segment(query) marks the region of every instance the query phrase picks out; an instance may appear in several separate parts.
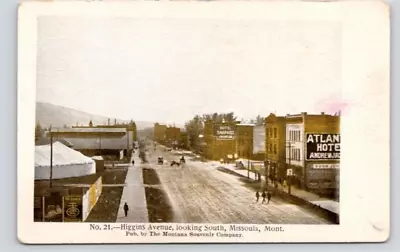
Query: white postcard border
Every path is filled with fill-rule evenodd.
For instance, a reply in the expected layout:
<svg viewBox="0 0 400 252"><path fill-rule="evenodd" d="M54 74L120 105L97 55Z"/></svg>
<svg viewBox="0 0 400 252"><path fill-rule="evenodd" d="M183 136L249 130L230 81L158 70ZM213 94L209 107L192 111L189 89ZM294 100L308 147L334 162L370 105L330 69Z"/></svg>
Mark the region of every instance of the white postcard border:
<svg viewBox="0 0 400 252"><path fill-rule="evenodd" d="M319 3L291 2L269 2L251 1L249 2L157 2L91 3L79 2L25 3L19 7L18 30L18 187L18 237L21 242L28 243L145 243L264 242L351 242L364 241L377 242L386 240L389 235L390 223L390 109L389 64L390 53L389 44L389 7L380 1L346 1ZM90 224L50 223L33 223L33 204L34 150L33 146L35 118L35 102L37 18L42 15L97 16L112 16L140 18L229 18L236 19L255 18L277 20L306 20L310 21L329 20L343 23L343 39L342 43L343 55L343 95L349 106L341 118L342 151L341 155L340 210L340 225L270 225L284 228L285 232L264 232L256 233L244 232L244 238L215 238L127 236L119 231L106 232L100 231L90 231Z"/></svg>

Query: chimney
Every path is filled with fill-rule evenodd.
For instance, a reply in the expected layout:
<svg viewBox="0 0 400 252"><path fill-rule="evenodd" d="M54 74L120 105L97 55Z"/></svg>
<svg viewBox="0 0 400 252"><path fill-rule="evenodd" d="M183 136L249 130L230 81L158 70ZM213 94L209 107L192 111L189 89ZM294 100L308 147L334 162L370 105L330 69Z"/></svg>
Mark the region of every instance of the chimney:
<svg viewBox="0 0 400 252"><path fill-rule="evenodd" d="M110 125L110 119L108 119L108 125Z"/></svg>
<svg viewBox="0 0 400 252"><path fill-rule="evenodd" d="M117 120L115 118L114 123L115 126L117 124Z"/></svg>
<svg viewBox="0 0 400 252"><path fill-rule="evenodd" d="M307 115L307 112L301 112L302 115Z"/></svg>
<svg viewBox="0 0 400 252"><path fill-rule="evenodd" d="M325 115L325 113L323 112L321 112L321 115Z"/></svg>

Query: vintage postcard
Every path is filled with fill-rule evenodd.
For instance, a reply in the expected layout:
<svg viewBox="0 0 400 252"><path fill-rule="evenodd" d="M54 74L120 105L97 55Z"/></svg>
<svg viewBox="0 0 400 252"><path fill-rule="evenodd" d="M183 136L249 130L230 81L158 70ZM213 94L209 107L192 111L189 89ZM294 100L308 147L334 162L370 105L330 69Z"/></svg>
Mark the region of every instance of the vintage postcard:
<svg viewBox="0 0 400 252"><path fill-rule="evenodd" d="M41 1L20 4L18 25L18 238L23 243L209 243L312 242L383 242L390 237L390 84L390 47L389 6L382 1L334 1L330 2L274 1L142 1L107 2Z"/></svg>

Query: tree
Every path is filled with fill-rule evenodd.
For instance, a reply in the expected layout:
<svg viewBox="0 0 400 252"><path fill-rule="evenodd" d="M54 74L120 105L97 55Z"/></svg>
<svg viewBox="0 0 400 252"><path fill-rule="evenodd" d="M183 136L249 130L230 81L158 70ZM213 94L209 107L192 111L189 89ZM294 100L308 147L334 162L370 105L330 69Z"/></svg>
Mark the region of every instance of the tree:
<svg viewBox="0 0 400 252"><path fill-rule="evenodd" d="M255 121L255 123L257 126L261 126L264 125L264 118L259 115L258 115Z"/></svg>
<svg viewBox="0 0 400 252"><path fill-rule="evenodd" d="M39 122L40 121L38 121L35 127L35 143L37 143L43 136L44 131L43 130Z"/></svg>
<svg viewBox="0 0 400 252"><path fill-rule="evenodd" d="M186 130L189 143L189 146L193 149L197 150L199 147L199 135L203 133L204 127L203 121L201 117L197 115L196 116L185 124L185 128Z"/></svg>

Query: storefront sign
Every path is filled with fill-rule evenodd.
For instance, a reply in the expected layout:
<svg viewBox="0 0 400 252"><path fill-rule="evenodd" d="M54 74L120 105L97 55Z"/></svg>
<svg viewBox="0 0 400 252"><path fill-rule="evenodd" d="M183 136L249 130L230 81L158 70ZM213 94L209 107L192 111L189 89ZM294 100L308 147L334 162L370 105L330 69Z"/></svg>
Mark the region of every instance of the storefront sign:
<svg viewBox="0 0 400 252"><path fill-rule="evenodd" d="M306 136L306 146L307 160L340 160L340 134L325 134L307 133Z"/></svg>
<svg viewBox="0 0 400 252"><path fill-rule="evenodd" d="M313 164L312 167L314 169L338 169L340 168L340 164Z"/></svg>
<svg viewBox="0 0 400 252"><path fill-rule="evenodd" d="M214 128L214 136L216 136L217 140L233 140L235 137L235 127L232 125L215 125Z"/></svg>
<svg viewBox="0 0 400 252"><path fill-rule="evenodd" d="M82 222L82 197L80 196L65 196L64 199L64 222Z"/></svg>
<svg viewBox="0 0 400 252"><path fill-rule="evenodd" d="M328 189L337 188L339 184L339 175L338 177L340 171L339 169L331 168L328 167L335 167L340 165L338 164L308 164L306 170L307 168L307 176L306 174L307 182L307 187L311 189ZM318 167L319 168L314 168L314 167Z"/></svg>

